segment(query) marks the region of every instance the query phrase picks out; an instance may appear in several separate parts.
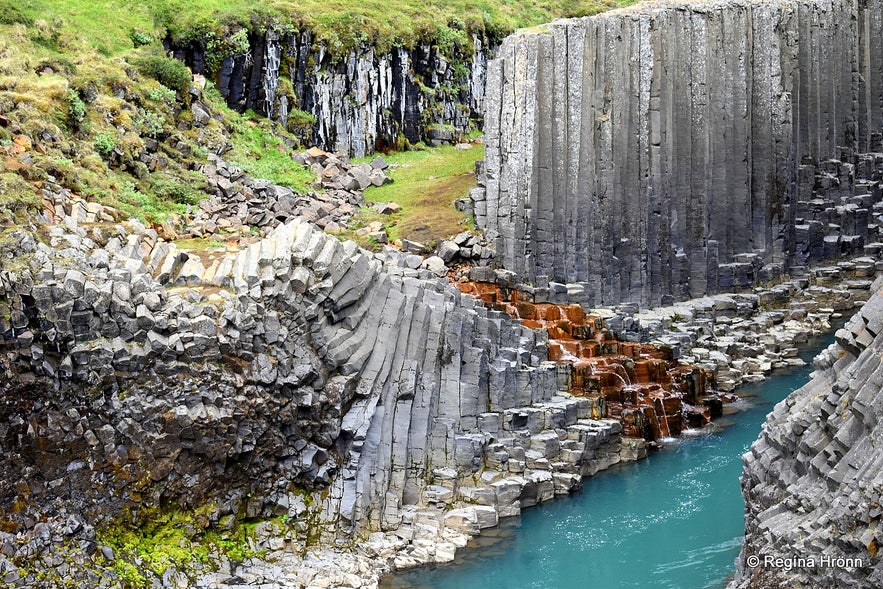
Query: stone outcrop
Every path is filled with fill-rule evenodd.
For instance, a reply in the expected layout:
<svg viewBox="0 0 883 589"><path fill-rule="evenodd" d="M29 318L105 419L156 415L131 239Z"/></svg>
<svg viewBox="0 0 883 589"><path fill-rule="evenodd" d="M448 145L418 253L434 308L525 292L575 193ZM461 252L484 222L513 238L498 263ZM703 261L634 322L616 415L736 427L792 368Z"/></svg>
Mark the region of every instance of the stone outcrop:
<svg viewBox="0 0 883 589"><path fill-rule="evenodd" d="M746 503L746 534L731 588L788 587L877 587L883 585L883 569L878 552L882 538L880 505L883 501L883 475L881 469L881 433L878 412L883 384L883 279L876 280L872 297L835 337L836 342L817 357L811 381L776 406L767 419L760 436L743 459L742 487Z"/></svg>
<svg viewBox="0 0 883 589"><path fill-rule="evenodd" d="M712 372L677 364L670 348L620 341L606 328L600 316L587 314L580 305L535 304L521 299L517 290L504 290L495 284L458 282L458 288L522 321L525 326L545 330L549 337L549 359L559 363L559 372L566 377L570 394L590 400L593 419L612 417L619 420L627 436L651 441L680 435L683 429L704 427L721 414L722 399L713 393L711 381Z"/></svg>
<svg viewBox="0 0 883 589"><path fill-rule="evenodd" d="M879 239L880 158L883 118L883 9L879 3L832 0L712 0L696 2L650 2L588 18L559 21L508 37L488 66L485 121L486 161L473 200L477 225L497 237L498 261L537 288L562 287L576 300L593 306L631 301L656 305L771 282L808 262L861 252L864 245Z"/></svg>
<svg viewBox="0 0 883 589"><path fill-rule="evenodd" d="M310 31L283 32L272 29L262 34L251 32L246 53L224 57L215 79L218 88L230 106L241 110L250 109L279 122L309 144L314 144L330 151L361 157L378 149L400 146L403 138L411 142L425 141L430 144L451 143L470 131L473 120L482 118L487 61L496 43L486 37L469 35L471 45L453 49L453 57L428 41L412 48L394 47L383 53L367 43L337 56ZM206 73L206 48L198 44L174 48L175 56L185 61L196 74ZM312 121L296 120L290 115L295 108L314 116Z"/></svg>
<svg viewBox="0 0 883 589"><path fill-rule="evenodd" d="M378 529L420 539L427 517L443 528L475 534L498 518L579 487L581 478L641 452L638 444L622 442L621 426L615 420L591 420L590 400L572 397L548 354L547 337L463 294L427 269L411 269L405 254L391 250L374 255L319 231L303 220L289 221L239 252L213 258L181 251L141 225L81 228L71 218L49 230L48 245L20 230L3 241L0 304L3 383L0 433L2 478L21 482L2 492L4 571L26 562L46 575L62 564L67 579L81 562L68 553L82 551L87 571L99 527L119 518L137 520L142 510L176 505L192 509L209 505L203 526L210 529L229 518L291 516L288 542L302 548L320 536L358 537ZM403 548L401 565L427 561L426 547L415 539L413 558ZM455 549L447 541L433 558L443 559ZM20 585L34 580L9 574Z"/></svg>

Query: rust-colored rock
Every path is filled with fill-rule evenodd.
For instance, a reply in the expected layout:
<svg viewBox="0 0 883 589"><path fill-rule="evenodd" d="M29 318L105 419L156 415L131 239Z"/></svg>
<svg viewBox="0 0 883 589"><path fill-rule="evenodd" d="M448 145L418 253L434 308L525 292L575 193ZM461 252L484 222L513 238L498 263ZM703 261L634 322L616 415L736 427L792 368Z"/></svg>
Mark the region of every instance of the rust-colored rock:
<svg viewBox="0 0 883 589"><path fill-rule="evenodd" d="M16 153L24 153L31 150L33 148L33 144L30 138L26 135L22 134L18 134L13 137L13 148Z"/></svg>
<svg viewBox="0 0 883 589"><path fill-rule="evenodd" d="M673 359L671 350L640 343L618 341L605 327L600 317L588 314L580 305L558 305L524 301L517 290L503 289L496 284L460 282L456 285L463 291L520 320L530 328L546 330L549 336L548 360L570 366L569 393L592 400L592 418L617 418L622 423L624 435L652 440L680 435L684 428L698 428L708 424L713 416L720 415L721 397L709 394L710 376L700 368L679 365Z"/></svg>

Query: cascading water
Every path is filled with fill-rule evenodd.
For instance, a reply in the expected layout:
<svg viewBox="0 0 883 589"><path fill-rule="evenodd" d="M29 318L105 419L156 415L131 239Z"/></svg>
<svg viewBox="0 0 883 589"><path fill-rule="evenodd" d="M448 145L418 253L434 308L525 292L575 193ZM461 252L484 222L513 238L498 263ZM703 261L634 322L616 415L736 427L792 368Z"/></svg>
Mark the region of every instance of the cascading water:
<svg viewBox="0 0 883 589"><path fill-rule="evenodd" d="M657 423L660 430L660 434L661 438L666 439L671 439L671 431L670 426L668 421L668 417L665 408L663 399L658 399L660 408L657 412ZM661 420L665 425L664 431L661 426L660 419L660 414L662 418Z"/></svg>

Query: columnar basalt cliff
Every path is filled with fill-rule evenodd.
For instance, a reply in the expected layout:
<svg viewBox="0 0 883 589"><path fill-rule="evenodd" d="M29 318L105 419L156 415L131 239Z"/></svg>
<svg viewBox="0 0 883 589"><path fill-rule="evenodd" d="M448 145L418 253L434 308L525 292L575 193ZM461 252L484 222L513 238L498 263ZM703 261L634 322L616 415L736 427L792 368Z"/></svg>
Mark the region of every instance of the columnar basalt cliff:
<svg viewBox="0 0 883 589"><path fill-rule="evenodd" d="M883 469L881 465L881 428L878 415L883 382L883 279L874 284L875 294L836 336L836 342L816 358L812 380L776 406L765 423L760 437L744 457L743 492L746 502L746 534L731 588L752 588L789 586L812 587L878 587L883 585L883 567L878 552L883 536L880 519L883 500Z"/></svg>
<svg viewBox="0 0 883 589"><path fill-rule="evenodd" d="M880 151L883 116L883 8L880 3L833 0L724 0L692 2L653 2L588 18L561 21L507 38L488 68L485 123L487 149L483 186L472 193L477 225L498 235L497 255L525 281L543 288L552 282L580 285L579 300L591 304L615 304L624 300L655 304L731 290L772 279L809 261L860 251L863 244L876 239L876 227L868 229L869 208L860 201L865 188L842 185L843 193L813 205L819 171L828 187L872 161L854 154Z"/></svg>
<svg viewBox="0 0 883 589"><path fill-rule="evenodd" d="M429 518L472 534L525 507L579 487L581 478L638 452L640 444L624 444L616 420L591 420L591 401L572 397L548 352L547 336L485 306L425 270L409 269L403 254L371 255L295 219L239 252L222 255L185 253L139 225L81 229L68 217L68 226L50 229L48 246L22 230L3 242L4 267L0 273L0 325L4 396L0 413L3 479L19 482L0 493L4 518L0 541L12 551L0 557L4 572L26 563L47 575L58 563L56 547L95 546L95 527L173 505L206 509L205 527L211 528L226 518L290 516L297 525L293 540L302 546L322 536L356 538L377 530L397 529L414 534L414 509L435 509ZM452 546L412 562L454 554Z"/></svg>
<svg viewBox="0 0 883 589"><path fill-rule="evenodd" d="M251 33L248 52L225 57L216 71L216 85L230 106L239 109L250 109L279 122L305 141L335 152L359 157L376 151L402 145L402 137L412 143L423 141L431 144L455 141L473 130L473 121L482 118L486 65L496 43L485 37L472 35L468 46L456 46L447 54L436 44L427 42L411 48L395 47L384 53L367 44L336 56L309 31L281 32L272 29L264 34ZM196 73L206 73L206 48L199 43L173 50L175 55L187 62ZM297 120L289 116L295 108L313 115L314 121Z"/></svg>

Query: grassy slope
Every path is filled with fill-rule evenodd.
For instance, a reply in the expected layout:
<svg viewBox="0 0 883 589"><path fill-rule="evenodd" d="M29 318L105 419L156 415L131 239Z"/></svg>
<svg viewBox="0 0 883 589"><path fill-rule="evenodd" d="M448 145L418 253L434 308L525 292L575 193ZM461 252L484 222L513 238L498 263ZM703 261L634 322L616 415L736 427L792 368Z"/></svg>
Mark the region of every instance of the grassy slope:
<svg viewBox="0 0 883 589"><path fill-rule="evenodd" d="M485 31L496 35L558 17L584 14L631 3L635 0L565 0L554 3L537 3L530 0L449 0L441 3L428 0L359 0L269 0L258 5L250 0L0 0L0 115L17 124L0 128L0 222L7 222L39 207L41 183L50 175L79 196L113 205L128 214L156 221L199 200L200 179L179 160L173 147L179 139L192 144L197 132L180 128L178 109L183 105L163 93L163 87L130 65L145 54L162 55L160 40L167 33L184 38L227 39L242 27L260 28L271 21L309 26L333 48L344 49L359 41L408 45L420 39L431 39L440 44L455 44L465 40L464 30ZM398 188L383 188L368 197L377 200L397 200L406 207L391 230L393 236L430 240L456 228L461 218L449 206L449 199L465 195L470 181L471 153L441 150L400 156L416 167L397 170ZM211 106L224 114L224 121L202 132L230 142L234 150L224 156L256 176L304 190L311 176L292 165L285 148L266 121L241 116L226 109L215 94ZM173 165L159 172L140 174L103 157L97 143L105 139L122 149L132 162L150 136L159 138ZM36 139L49 133L61 140L45 141L30 163L23 164L14 151L13 140L18 133ZM97 98L83 105L85 112L79 124L72 124L70 91L82 96L89 85L97 88ZM419 168L449 166L424 175L438 178L434 182L417 178ZM408 187L409 183L426 194L418 199ZM197 149L196 160L205 155Z"/></svg>
<svg viewBox="0 0 883 589"><path fill-rule="evenodd" d="M376 220L385 223L391 239L406 239L429 244L439 239L470 229L465 215L455 210L452 204L455 199L466 196L475 183L474 167L476 161L484 157L483 147L477 145L467 150L458 150L449 145L436 148L394 154L384 159L395 165L388 172L394 183L366 190L365 197L372 202L394 202L403 206L402 211L392 215L381 215L364 209L359 219L364 224Z"/></svg>
<svg viewBox="0 0 883 589"><path fill-rule="evenodd" d="M164 53L158 40L136 51L127 31L109 26L97 49L85 35L100 34L93 11L73 9L65 18L33 19L24 11L10 12L10 4L0 0L0 115L6 120L0 127L0 224L21 221L40 208L42 185L51 177L78 196L110 205L129 215L158 223L171 213L180 213L203 198L203 178L190 168L204 160L207 145L214 149L229 143L233 149L224 155L254 175L304 191L313 175L293 162L282 141L265 119L251 120L227 109L217 92L206 92L212 111L223 113L223 121L212 120L204 129L188 129L185 122L192 121L184 95L166 88L136 64L147 56L159 57ZM151 173L138 160L146 142L156 138L169 165ZM133 7L132 11L111 14L130 24L145 18L146 12ZM33 146L20 154L15 142L25 135ZM191 155L183 158L176 147L180 141L193 147ZM120 149L122 157L110 157L100 149L104 145ZM36 10L51 4L32 0L26 8ZM102 3L102 18L111 18L110 3ZM120 49L128 45L126 52L108 57L109 47Z"/></svg>

